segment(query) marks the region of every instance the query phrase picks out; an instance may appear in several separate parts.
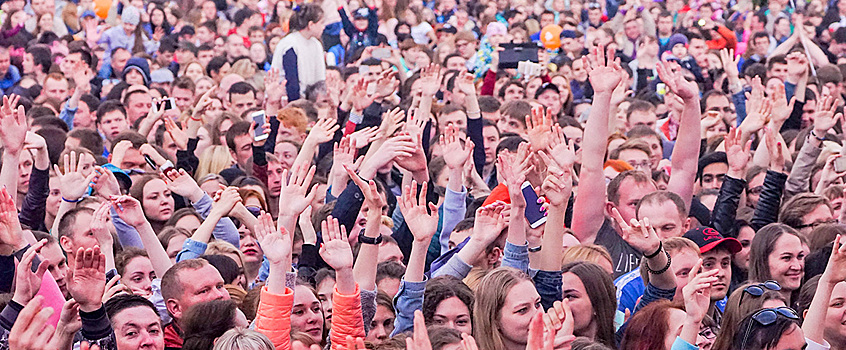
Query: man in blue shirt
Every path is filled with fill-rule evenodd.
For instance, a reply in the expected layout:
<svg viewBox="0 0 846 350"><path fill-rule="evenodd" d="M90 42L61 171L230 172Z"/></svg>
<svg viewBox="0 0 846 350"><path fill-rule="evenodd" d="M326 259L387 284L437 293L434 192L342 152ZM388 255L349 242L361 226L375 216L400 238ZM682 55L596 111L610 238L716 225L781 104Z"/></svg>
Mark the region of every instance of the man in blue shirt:
<svg viewBox="0 0 846 350"><path fill-rule="evenodd" d="M10 52L9 47L4 47L0 46L0 91L4 92L16 84L21 78L18 68L12 65L11 64Z"/></svg>

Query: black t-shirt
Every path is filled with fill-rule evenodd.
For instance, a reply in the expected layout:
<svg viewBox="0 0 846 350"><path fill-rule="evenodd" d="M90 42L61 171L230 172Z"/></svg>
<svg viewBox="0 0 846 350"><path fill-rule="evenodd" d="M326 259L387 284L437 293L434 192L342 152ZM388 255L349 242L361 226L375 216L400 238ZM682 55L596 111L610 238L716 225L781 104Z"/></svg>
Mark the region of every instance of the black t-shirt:
<svg viewBox="0 0 846 350"><path fill-rule="evenodd" d="M595 244L600 245L606 248L611 256L612 261L613 277L614 279L633 270L639 266L642 254L627 243L617 232L609 219L606 218L598 232L595 240Z"/></svg>

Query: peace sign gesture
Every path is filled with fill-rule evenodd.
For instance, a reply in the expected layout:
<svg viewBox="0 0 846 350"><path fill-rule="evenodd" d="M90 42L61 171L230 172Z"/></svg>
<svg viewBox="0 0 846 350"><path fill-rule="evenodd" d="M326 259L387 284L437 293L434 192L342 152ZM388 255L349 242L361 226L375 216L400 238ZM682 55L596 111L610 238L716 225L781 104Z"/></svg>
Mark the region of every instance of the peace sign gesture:
<svg viewBox="0 0 846 350"><path fill-rule="evenodd" d="M640 221L633 218L628 225L615 207L612 211L612 213L615 220L621 228L622 232L622 237L627 243L640 252L644 254L651 254L659 249L661 242L655 230L650 224L647 217Z"/></svg>

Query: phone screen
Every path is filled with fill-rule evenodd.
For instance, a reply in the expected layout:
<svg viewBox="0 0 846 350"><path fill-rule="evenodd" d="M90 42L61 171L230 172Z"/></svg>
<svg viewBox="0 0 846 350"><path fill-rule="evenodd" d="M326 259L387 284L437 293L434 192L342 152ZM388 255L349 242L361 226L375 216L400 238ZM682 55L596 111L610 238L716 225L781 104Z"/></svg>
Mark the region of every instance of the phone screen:
<svg viewBox="0 0 846 350"><path fill-rule="evenodd" d="M258 141L263 140L268 138L268 134L264 133L265 115L265 111L257 111L250 116L255 123L254 136L254 140Z"/></svg>
<svg viewBox="0 0 846 350"><path fill-rule="evenodd" d="M527 204L525 210L525 216L530 225L531 228L536 228L545 223L547 218L542 210L541 204L538 203L538 196L528 181L527 181L522 184L521 190Z"/></svg>

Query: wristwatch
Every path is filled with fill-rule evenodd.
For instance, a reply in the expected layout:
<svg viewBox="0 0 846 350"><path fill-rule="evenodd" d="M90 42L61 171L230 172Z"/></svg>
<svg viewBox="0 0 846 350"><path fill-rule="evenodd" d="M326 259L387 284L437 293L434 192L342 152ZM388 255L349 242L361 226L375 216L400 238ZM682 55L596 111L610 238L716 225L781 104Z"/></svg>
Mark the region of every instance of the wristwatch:
<svg viewBox="0 0 846 350"><path fill-rule="evenodd" d="M375 238L366 236L365 233L365 229L362 229L359 234L358 237L358 241L362 244L367 244L376 245L380 244L383 240L383 238L382 234Z"/></svg>

